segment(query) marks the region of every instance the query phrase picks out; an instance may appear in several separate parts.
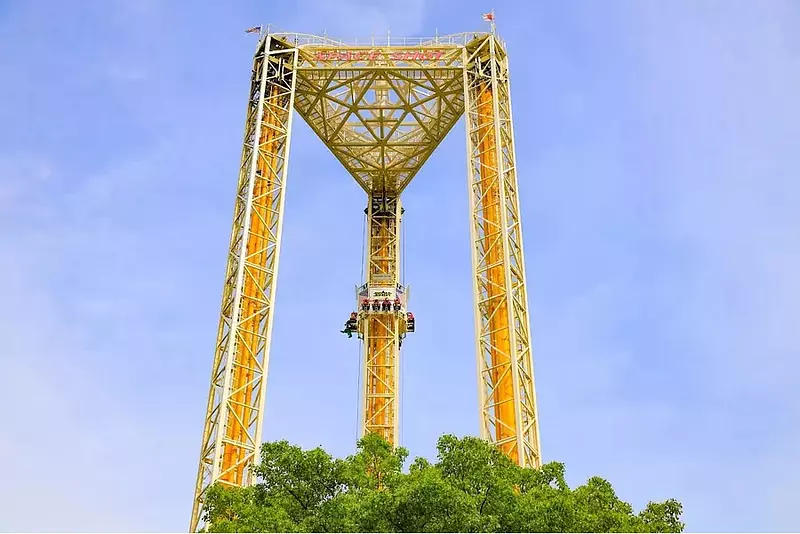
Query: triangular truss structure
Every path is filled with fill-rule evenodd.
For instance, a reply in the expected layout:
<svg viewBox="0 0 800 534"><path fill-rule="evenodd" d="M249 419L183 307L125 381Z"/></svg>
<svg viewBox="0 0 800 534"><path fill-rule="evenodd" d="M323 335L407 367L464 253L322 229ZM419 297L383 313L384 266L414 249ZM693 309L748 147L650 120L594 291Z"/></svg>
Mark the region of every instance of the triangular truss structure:
<svg viewBox="0 0 800 534"><path fill-rule="evenodd" d="M417 56L409 53L401 59L393 59L391 54L375 54L374 49L351 48L345 54L307 48L303 51L298 69L295 108L367 193L379 191L389 194L400 194L464 112L463 73L460 50L442 48ZM437 56L435 69L425 64Z"/></svg>
<svg viewBox="0 0 800 534"><path fill-rule="evenodd" d="M261 35L254 61L228 263L190 527L193 532L203 523L203 504L210 485L247 486L255 481L250 468L259 460L285 196L293 114L295 109L367 193L366 280L356 290L356 307L342 332L357 336L362 346L361 406L360 435L375 432L394 445L399 445L399 360L402 341L415 330L415 320L408 308L410 291L401 281L401 226L404 210L399 196L463 114L466 121L471 238L480 433L522 467L540 467L541 459L509 83L508 59L502 41L493 34L461 34L431 39L404 39L387 42L347 43L307 34L278 33Z"/></svg>

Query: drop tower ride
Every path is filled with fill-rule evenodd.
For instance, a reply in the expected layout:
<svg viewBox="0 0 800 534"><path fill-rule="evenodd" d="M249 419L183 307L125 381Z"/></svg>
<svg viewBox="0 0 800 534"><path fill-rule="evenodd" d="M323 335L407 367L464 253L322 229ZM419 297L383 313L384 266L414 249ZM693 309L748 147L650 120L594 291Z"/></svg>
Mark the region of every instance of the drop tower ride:
<svg viewBox="0 0 800 534"><path fill-rule="evenodd" d="M191 532L198 530L206 490L214 483L243 487L254 482L248 467L257 462L261 441L291 135L294 110L304 119L366 193L367 237L366 279L356 291L356 309L344 329L362 343L360 434L377 432L395 446L399 444L399 360L402 340L415 329L415 320L408 307L408 289L400 284L400 230L403 214L401 193L461 116L465 116L479 406L480 434L521 466L540 467L541 461L509 85L508 57L503 42L493 33L466 33L426 39L408 38L343 42L314 35L284 32L261 34L254 57L222 305L190 527Z"/></svg>

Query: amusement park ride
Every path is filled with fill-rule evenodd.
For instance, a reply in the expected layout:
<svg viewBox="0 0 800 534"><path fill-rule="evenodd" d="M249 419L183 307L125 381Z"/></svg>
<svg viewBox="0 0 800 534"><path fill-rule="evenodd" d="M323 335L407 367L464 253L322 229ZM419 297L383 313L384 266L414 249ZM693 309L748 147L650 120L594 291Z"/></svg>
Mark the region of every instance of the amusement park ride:
<svg viewBox="0 0 800 534"><path fill-rule="evenodd" d="M403 338L415 330L415 318L408 308L409 289L400 284L401 193L463 114L466 118L467 146L480 433L521 466L540 467L541 461L516 171L506 46L494 32L461 34L425 39L409 38L344 42L307 34L262 32L259 38L252 69L244 139L219 326L190 526L192 533L200 527L205 492L214 483L244 487L254 482L249 467L257 462L261 441L290 143L294 110L304 119L366 193L367 237L366 281L356 290L355 308L342 333L357 336L362 346L360 434L376 432L398 446L399 356Z"/></svg>

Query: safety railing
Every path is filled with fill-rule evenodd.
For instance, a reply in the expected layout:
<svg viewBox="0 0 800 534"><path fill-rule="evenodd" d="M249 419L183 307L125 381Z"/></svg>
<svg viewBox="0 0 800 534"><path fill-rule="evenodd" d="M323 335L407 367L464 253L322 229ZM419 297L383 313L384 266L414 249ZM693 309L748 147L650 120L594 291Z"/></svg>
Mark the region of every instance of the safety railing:
<svg viewBox="0 0 800 534"><path fill-rule="evenodd" d="M342 47L389 46L406 47L429 46L462 46L477 38L489 35L489 32L467 32L430 37L396 37L388 33L383 36L360 37L352 39L282 31L270 26L265 31L264 36L270 34L287 42L300 46L329 46ZM506 46L504 42L498 38L502 45Z"/></svg>

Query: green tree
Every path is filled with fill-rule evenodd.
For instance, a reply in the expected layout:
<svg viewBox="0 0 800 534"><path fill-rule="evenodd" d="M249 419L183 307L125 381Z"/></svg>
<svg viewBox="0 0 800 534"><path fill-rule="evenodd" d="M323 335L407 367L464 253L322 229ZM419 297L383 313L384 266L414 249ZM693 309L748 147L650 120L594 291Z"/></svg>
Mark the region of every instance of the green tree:
<svg viewBox="0 0 800 534"><path fill-rule="evenodd" d="M439 439L437 461L433 463L419 457L415 460L406 474L402 471L409 452L402 448L395 448L376 435L368 435L359 441L357 453L345 459L335 459L321 449L303 450L284 441L263 444L260 463L253 469L260 483L248 488L210 487L203 511L210 532L683 532L684 525L681 521L682 505L677 501L651 502L637 515L629 504L619 499L608 481L598 477L591 478L583 485L571 490L566 482L564 465L553 461L536 470L519 467L488 442L470 436L462 439L447 435Z"/></svg>

